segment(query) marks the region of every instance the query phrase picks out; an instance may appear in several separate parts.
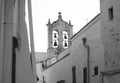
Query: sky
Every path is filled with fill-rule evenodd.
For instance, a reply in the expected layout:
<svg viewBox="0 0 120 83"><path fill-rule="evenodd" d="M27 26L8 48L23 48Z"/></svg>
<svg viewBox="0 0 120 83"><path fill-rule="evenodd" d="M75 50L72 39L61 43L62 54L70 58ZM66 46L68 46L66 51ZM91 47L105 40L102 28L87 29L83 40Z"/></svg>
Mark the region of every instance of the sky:
<svg viewBox="0 0 120 83"><path fill-rule="evenodd" d="M71 20L71 24L73 25L73 31L74 35L76 33L91 20L99 13L100 13L100 0L30 0L32 1L32 5L33 25L34 41L35 49L36 52L47 52L48 42L47 32L47 28L46 24L48 23L48 19L52 20L50 21L52 22L57 20L58 18L58 12L59 12L63 13L61 14L64 21L70 22L68 21Z"/></svg>

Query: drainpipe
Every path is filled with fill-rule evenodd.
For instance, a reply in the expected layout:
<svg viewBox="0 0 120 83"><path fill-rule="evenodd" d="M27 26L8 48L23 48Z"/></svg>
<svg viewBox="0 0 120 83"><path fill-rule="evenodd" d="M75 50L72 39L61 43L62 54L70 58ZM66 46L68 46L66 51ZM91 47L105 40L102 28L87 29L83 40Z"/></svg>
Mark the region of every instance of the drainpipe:
<svg viewBox="0 0 120 83"><path fill-rule="evenodd" d="M28 6L28 12L29 24L29 28L30 42L31 53L32 63L32 67L35 81L37 82L36 77L36 73L37 75L36 70L35 57L34 43L33 29L32 15L32 11L31 0L27 0Z"/></svg>
<svg viewBox="0 0 120 83"><path fill-rule="evenodd" d="M82 38L83 42L83 44L87 50L87 69L88 67L87 71L88 75L87 73L87 83L90 83L90 48L88 44L86 44L87 40L87 38Z"/></svg>

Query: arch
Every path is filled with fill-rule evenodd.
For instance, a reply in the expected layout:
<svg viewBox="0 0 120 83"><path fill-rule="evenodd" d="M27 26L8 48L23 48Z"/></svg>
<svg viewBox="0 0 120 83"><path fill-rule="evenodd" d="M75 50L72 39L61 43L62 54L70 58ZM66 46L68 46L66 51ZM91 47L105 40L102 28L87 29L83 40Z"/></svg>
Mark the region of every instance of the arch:
<svg viewBox="0 0 120 83"><path fill-rule="evenodd" d="M58 39L58 31L56 30L55 29L52 33L52 37L53 41L54 39Z"/></svg>
<svg viewBox="0 0 120 83"><path fill-rule="evenodd" d="M68 40L64 40L63 43L63 48L68 48Z"/></svg>
<svg viewBox="0 0 120 83"><path fill-rule="evenodd" d="M54 40L53 41L53 48L57 48L58 46L58 40L56 39Z"/></svg>
<svg viewBox="0 0 120 83"><path fill-rule="evenodd" d="M63 41L66 40L68 40L68 33L65 29L63 32Z"/></svg>

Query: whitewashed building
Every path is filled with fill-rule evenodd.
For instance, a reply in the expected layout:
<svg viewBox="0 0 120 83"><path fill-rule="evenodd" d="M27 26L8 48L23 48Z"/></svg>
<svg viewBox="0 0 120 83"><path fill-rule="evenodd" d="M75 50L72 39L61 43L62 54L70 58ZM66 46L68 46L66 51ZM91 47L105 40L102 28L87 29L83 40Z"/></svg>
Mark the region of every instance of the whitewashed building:
<svg viewBox="0 0 120 83"><path fill-rule="evenodd" d="M26 0L0 0L0 83L37 83L36 75L34 50L34 46L33 39L31 35L34 35L31 33L29 34L30 36L30 41L32 46L31 47L30 46L31 50L30 52L29 46L28 35L27 28L25 20L25 4ZM30 0L28 2L29 15L30 15L31 15ZM30 22L30 31L32 32L31 23L33 22Z"/></svg>
<svg viewBox="0 0 120 83"><path fill-rule="evenodd" d="M48 58L40 63L42 68L43 68L42 73L42 79L41 83L120 83L120 0L100 0L100 10L102 11L79 31L75 35L71 36L68 35L68 39L70 37L69 41L68 42L69 47L64 50L60 51L58 54L54 55L52 54L57 51L53 50L51 50L55 52L51 52L51 53L54 57ZM64 30L64 26L65 26L63 22L59 22L58 21L58 20L52 23L56 25L58 27L54 27ZM55 48L53 43L51 46L54 47L51 49L57 49L58 46L60 42L59 41L55 44ZM53 40L48 43L49 44L55 41L53 36ZM62 37L57 36L56 39L57 40ZM49 20L48 24L52 24ZM55 32L54 34L59 34L59 32L57 33ZM49 29L53 31L53 30L55 29ZM52 34L52 33L49 33L49 34L53 35ZM49 53L50 53L50 51L48 51ZM49 54L47 56L49 57ZM49 46L48 49L49 50Z"/></svg>

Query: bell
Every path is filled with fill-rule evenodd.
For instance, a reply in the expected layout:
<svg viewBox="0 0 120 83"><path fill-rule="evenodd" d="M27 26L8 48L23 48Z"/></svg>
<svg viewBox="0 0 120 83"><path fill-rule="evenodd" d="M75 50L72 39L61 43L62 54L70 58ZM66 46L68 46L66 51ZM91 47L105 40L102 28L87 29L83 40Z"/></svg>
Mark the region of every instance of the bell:
<svg viewBox="0 0 120 83"><path fill-rule="evenodd" d="M67 36L65 34L64 39L67 39Z"/></svg>
<svg viewBox="0 0 120 83"><path fill-rule="evenodd" d="M55 33L54 38L57 38L56 34Z"/></svg>
<svg viewBox="0 0 120 83"><path fill-rule="evenodd" d="M67 43L65 41L65 47L67 47Z"/></svg>
<svg viewBox="0 0 120 83"><path fill-rule="evenodd" d="M57 46L57 42L55 40L54 45L55 46Z"/></svg>

